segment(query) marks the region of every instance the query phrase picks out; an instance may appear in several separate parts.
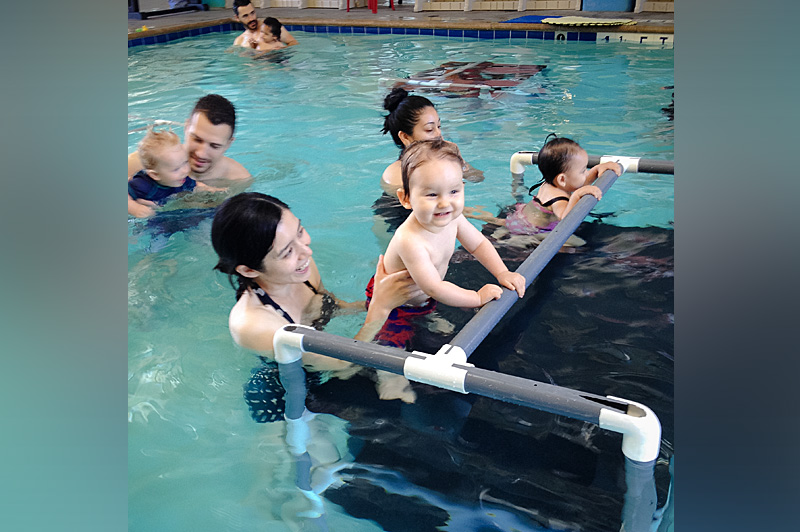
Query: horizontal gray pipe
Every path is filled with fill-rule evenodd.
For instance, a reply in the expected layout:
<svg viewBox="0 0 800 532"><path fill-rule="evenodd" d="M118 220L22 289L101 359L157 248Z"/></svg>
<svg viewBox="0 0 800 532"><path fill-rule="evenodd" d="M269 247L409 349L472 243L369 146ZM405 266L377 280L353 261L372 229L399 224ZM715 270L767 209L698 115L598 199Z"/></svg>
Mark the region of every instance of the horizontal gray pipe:
<svg viewBox="0 0 800 532"><path fill-rule="evenodd" d="M661 160L639 158L637 164L638 168L637 173L643 173L666 174L674 174L674 162ZM588 167L592 167L600 164L601 157L596 155L588 155ZM530 154L531 158L531 164L538 164L538 152L532 151L520 151L519 154Z"/></svg>
<svg viewBox="0 0 800 532"><path fill-rule="evenodd" d="M560 221L554 229L534 250L516 271L526 278L526 287L529 286L551 259L560 249L596 204L598 199L591 195L584 195L565 218ZM449 344L463 348L468 358L510 308L519 298L515 291L504 289L501 297L486 304L478 312L461 330ZM607 169L594 184L605 194L618 177L613 171Z"/></svg>
<svg viewBox="0 0 800 532"><path fill-rule="evenodd" d="M463 384L466 392L520 405L536 408L544 411L598 424L601 408L617 410L622 413L627 413L628 404L605 397L474 367L454 364L455 368L465 370L467 374ZM407 357L423 358L416 354L407 352L398 348L376 345L338 336L307 328L289 325L284 330L302 335L302 349L354 363L403 375L403 368Z"/></svg>

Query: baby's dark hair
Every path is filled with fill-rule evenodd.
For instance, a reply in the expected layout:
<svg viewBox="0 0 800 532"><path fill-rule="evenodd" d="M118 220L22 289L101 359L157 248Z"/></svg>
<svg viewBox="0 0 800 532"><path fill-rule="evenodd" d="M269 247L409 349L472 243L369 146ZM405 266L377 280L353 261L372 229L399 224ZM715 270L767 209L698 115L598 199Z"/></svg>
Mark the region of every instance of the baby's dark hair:
<svg viewBox="0 0 800 532"><path fill-rule="evenodd" d="M404 149L401 155L401 169L403 189L406 196L410 196L410 175L417 169L425 163L433 159L448 159L458 164L461 169L464 165L464 161L456 144L439 138L435 139L419 141L414 142Z"/></svg>
<svg viewBox="0 0 800 532"><path fill-rule="evenodd" d="M213 125L225 124L231 126L231 137L235 129L235 109L232 103L223 96L216 94L209 94L199 99L192 111L191 115L198 113L202 113L209 121Z"/></svg>
<svg viewBox="0 0 800 532"><path fill-rule="evenodd" d="M282 25L276 18L272 17L265 18L263 23L269 27L272 34L276 39L280 40L281 31Z"/></svg>
<svg viewBox="0 0 800 532"><path fill-rule="evenodd" d="M385 134L389 132L398 148L402 149L405 147L397 134L401 131L411 136L414 128L423 109L430 107L434 107L433 103L425 97L414 95L410 95L404 88L395 88L385 97L383 106L389 113L385 118L382 133Z"/></svg>
<svg viewBox="0 0 800 532"><path fill-rule="evenodd" d="M542 184L547 183L553 186L555 178L560 174L567 171L571 158L579 153L582 149L577 142L565 137L558 137L556 134L552 133L546 137L545 142L538 154L538 167L542 175L542 180L531 188L529 192L530 193Z"/></svg>

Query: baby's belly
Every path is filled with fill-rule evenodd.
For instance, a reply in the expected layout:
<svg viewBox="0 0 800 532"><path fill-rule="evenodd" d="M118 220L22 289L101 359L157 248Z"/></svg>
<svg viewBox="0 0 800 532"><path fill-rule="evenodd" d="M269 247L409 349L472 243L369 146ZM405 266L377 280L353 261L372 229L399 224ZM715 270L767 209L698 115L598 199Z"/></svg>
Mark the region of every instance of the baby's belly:
<svg viewBox="0 0 800 532"><path fill-rule="evenodd" d="M428 295L424 294L416 298L410 300L403 306L418 307L422 306L430 299Z"/></svg>

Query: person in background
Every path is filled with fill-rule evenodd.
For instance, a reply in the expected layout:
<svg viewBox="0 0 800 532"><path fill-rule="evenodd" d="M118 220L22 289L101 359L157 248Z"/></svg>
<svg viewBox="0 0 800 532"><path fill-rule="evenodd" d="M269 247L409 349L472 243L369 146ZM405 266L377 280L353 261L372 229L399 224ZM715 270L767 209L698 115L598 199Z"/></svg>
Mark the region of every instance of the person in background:
<svg viewBox="0 0 800 532"><path fill-rule="evenodd" d="M245 31L234 39L234 46L240 46L248 48L257 49L262 37L256 12L250 0L234 0L233 6L234 16L236 20L244 25ZM297 41L285 28L281 28L278 40L289 46L298 45Z"/></svg>
<svg viewBox="0 0 800 532"><path fill-rule="evenodd" d="M184 133L184 144L189 160L189 176L196 181L210 186L245 185L252 176L240 163L224 155L234 140L233 134L235 127L235 109L232 103L222 96L210 93L198 100L185 124ZM154 213L155 202L144 199L135 199L128 195L128 212L135 217L148 217ZM128 156L128 180L144 168L137 150Z"/></svg>
<svg viewBox="0 0 800 532"><path fill-rule="evenodd" d="M261 40L257 43L256 50L259 51L268 51L284 48L288 45L278 39L282 32L282 24L276 19L272 17L267 17L261 26Z"/></svg>
<svg viewBox="0 0 800 532"><path fill-rule="evenodd" d="M178 136L171 131L156 131L151 128L140 142L137 151L144 168L135 174L128 182L128 194L135 200L144 199L160 206L165 204L169 198L181 193L190 193L196 189L212 192L226 190L199 183L187 175L190 169L187 153Z"/></svg>
<svg viewBox="0 0 800 532"><path fill-rule="evenodd" d="M403 88L395 88L384 98L384 109L389 112L384 121L383 134L390 133L397 147L402 150L415 141L428 140L442 137L441 120L431 101L424 97L410 94ZM401 165L399 158L384 170L381 179L381 187L387 195L396 196L396 192L402 185ZM463 171L465 180L472 182L480 182L484 180L483 172L475 169L465 162Z"/></svg>
<svg viewBox="0 0 800 532"><path fill-rule="evenodd" d="M588 154L576 142L570 139L549 134L538 155L538 167L542 175L541 181L530 188L529 192L533 199L527 203L518 203L512 207L505 218L498 218L475 210L467 216L504 227L512 235L540 236L548 234L574 207L580 198L588 194L595 196L599 201L602 197L602 191L592 183L607 170L611 170L619 176L623 170L620 164L615 162L605 162L588 169ZM569 246L583 245L584 241L573 234L565 245ZM534 190L540 187L539 194L533 195Z"/></svg>

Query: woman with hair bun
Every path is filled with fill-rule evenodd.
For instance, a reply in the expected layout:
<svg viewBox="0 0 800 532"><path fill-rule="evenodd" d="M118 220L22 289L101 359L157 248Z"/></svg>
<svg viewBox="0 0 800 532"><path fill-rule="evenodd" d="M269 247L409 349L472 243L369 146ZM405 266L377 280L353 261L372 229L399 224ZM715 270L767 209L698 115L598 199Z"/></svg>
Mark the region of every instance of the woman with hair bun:
<svg viewBox="0 0 800 532"><path fill-rule="evenodd" d="M385 117L382 134L390 133L396 145L401 151L407 146L416 141L425 140L430 140L442 137L441 121L432 102L424 97L410 94L404 88L395 88L384 98L384 108L389 114ZM397 196L397 190L402 187L401 167L399 158L386 168L381 179L381 186L384 192L391 196ZM472 182L479 182L483 180L483 172L477 170L466 163L463 170L465 180Z"/></svg>

